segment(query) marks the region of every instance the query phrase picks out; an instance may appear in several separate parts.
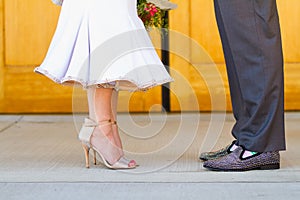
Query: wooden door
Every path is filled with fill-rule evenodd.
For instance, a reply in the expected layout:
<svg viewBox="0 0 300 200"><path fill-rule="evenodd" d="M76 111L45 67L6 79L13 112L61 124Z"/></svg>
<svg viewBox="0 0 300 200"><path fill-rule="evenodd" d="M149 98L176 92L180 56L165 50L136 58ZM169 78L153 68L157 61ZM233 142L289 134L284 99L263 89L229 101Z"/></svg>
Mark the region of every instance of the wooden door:
<svg viewBox="0 0 300 200"><path fill-rule="evenodd" d="M181 78L176 76L177 80L172 86L172 90L177 95L173 95L171 104L173 111L200 109L202 111L221 110L231 110L231 106L224 59L214 14L213 4L213 0L172 0L179 4L179 9L171 13L171 30L179 32L192 39L188 43L184 40L181 44L176 36L171 42L171 49L175 49L184 47L184 51L188 53L188 60L179 55L172 55L172 68L181 74ZM300 0L277 0L280 18L282 33L285 68L285 110L300 110L300 39L299 35L300 27ZM187 87L181 84L183 79L188 79L191 90L186 90ZM197 98L198 105L195 105L194 101L195 95Z"/></svg>
<svg viewBox="0 0 300 200"><path fill-rule="evenodd" d="M87 110L86 98L85 91L77 88L62 86L54 83L47 78L33 72L33 69L41 63L45 55L55 29L58 17L61 8L52 4L50 0L0 0L1 4L0 11L0 24L3 28L0 32L0 39L1 43L0 52L0 112L3 113L69 113L75 111L83 112ZM158 87L146 92L131 93L125 92L120 93L119 108L120 111L130 111L139 112L149 110L152 106L161 102L160 93L161 89ZM159 110L159 107L154 107L154 110Z"/></svg>
<svg viewBox="0 0 300 200"><path fill-rule="evenodd" d="M45 55L55 29L60 9L59 7L52 4L50 0L0 0L0 50L0 113L66 113L86 111L85 91L76 88L61 86L40 75L33 73L33 69L41 63ZM171 85L171 111L207 111L216 110L220 111L231 110L227 79L221 45L214 16L213 0L171 0L179 4L178 10L170 11L171 73L175 80ZM278 4L281 21L285 60L286 110L300 110L300 50L300 40L298 36L300 29L300 0L278 0ZM159 86L147 92L130 93L126 92L120 92L119 111L126 111L144 112L152 109L156 111L160 110L161 96L161 90ZM156 35L154 43L159 48L159 42Z"/></svg>

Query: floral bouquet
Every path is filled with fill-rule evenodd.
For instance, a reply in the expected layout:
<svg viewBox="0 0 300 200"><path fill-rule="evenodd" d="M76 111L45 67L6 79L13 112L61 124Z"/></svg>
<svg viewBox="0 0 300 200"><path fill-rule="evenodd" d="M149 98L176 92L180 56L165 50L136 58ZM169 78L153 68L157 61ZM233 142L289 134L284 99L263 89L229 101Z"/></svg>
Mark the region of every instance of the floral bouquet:
<svg viewBox="0 0 300 200"><path fill-rule="evenodd" d="M137 0L137 9L139 17L140 17L144 24L147 28L151 27L164 28L168 28L168 22L165 18L166 11L169 10L174 9L178 6L176 4L172 3L167 0Z"/></svg>

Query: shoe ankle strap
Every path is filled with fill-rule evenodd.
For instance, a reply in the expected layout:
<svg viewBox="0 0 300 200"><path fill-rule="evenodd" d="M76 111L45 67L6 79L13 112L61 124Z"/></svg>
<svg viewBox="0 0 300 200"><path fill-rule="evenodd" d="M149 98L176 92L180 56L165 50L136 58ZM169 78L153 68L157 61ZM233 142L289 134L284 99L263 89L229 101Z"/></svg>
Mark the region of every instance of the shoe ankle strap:
<svg viewBox="0 0 300 200"><path fill-rule="evenodd" d="M89 145L90 145L90 139L93 133L95 128L99 126L102 126L111 125L112 123L111 119L107 120L99 121L98 123L93 120L89 118L85 118L83 127L81 129L78 136L79 140L80 140L85 143Z"/></svg>
<svg viewBox="0 0 300 200"><path fill-rule="evenodd" d="M111 119L107 119L109 120L103 120L98 122L97 126L101 126L110 125L113 123Z"/></svg>
<svg viewBox="0 0 300 200"><path fill-rule="evenodd" d="M115 120L113 123L111 119L99 121L98 123L93 120L89 118L85 118L84 122L84 126L89 127L93 127L102 126L110 124L116 124Z"/></svg>

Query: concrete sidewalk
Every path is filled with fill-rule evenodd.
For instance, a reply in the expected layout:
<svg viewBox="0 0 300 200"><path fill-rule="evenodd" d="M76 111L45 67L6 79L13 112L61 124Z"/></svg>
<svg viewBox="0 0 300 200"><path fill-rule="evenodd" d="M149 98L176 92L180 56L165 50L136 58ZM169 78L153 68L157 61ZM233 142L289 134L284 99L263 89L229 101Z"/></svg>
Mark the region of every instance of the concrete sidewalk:
<svg viewBox="0 0 300 200"><path fill-rule="evenodd" d="M0 115L0 199L103 199L284 199L300 199L300 113L286 113L286 126L288 150L281 153L281 169L273 171L254 171L238 173L211 172L204 169L198 158L199 152L219 148L231 142L230 130L234 122L231 115L222 113L212 114L187 113L166 115L159 114L143 115L136 115L120 114L118 120L124 146L127 156L134 159L141 165L135 170L108 170L100 164L87 169L84 166L84 155L80 144L76 137L85 115L24 115Z"/></svg>

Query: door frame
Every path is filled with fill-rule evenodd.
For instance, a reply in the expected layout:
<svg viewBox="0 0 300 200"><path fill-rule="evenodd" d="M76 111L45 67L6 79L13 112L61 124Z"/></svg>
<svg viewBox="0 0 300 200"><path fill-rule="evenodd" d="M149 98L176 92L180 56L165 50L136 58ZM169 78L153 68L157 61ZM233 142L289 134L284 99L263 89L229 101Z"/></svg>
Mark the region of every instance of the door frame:
<svg viewBox="0 0 300 200"><path fill-rule="evenodd" d="M1 26L0 35L0 109L3 104L4 96L4 72L5 68L4 51L5 44L4 35L4 0L0 0L0 28Z"/></svg>

